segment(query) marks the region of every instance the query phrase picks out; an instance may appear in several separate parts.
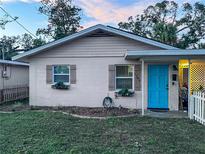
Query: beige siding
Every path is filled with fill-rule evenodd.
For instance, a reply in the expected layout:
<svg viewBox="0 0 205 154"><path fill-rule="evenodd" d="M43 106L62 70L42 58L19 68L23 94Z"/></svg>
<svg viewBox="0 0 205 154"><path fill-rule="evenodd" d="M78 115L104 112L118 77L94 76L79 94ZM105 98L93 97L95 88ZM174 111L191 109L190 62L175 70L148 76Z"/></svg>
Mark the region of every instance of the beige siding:
<svg viewBox="0 0 205 154"><path fill-rule="evenodd" d="M25 66L9 65L10 69L10 73L11 73L9 78L2 78L2 74L3 66L4 65L0 64L0 74L1 72L0 79L0 89L2 89L4 84L4 88L9 87L21 85L28 85L29 83L29 67Z"/></svg>
<svg viewBox="0 0 205 154"><path fill-rule="evenodd" d="M35 57L44 57L42 58L49 57L60 57L85 56L124 56L125 52L128 50L149 50L160 49L160 48L144 44L144 43L139 42L121 37L88 37L82 38L58 47L51 49L47 52L40 53L40 54Z"/></svg>

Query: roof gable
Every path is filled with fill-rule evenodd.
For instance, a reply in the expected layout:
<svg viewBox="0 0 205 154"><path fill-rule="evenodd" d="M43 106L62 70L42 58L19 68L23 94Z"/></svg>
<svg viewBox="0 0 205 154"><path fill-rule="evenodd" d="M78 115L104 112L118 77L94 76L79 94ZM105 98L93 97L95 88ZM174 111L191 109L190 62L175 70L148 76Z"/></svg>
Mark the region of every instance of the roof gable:
<svg viewBox="0 0 205 154"><path fill-rule="evenodd" d="M89 28L86 29L63 38L52 42L44 45L37 48L32 49L26 52L13 57L12 56L12 60L18 60L18 59L33 55L48 49L62 44L69 41L83 37L95 32L95 31L100 30L106 31L106 32L121 36L134 40L138 41L151 45L165 49L178 49L178 48L168 45L146 38L133 34L128 32L122 31L118 29L106 26L99 24L100 25L93 26Z"/></svg>

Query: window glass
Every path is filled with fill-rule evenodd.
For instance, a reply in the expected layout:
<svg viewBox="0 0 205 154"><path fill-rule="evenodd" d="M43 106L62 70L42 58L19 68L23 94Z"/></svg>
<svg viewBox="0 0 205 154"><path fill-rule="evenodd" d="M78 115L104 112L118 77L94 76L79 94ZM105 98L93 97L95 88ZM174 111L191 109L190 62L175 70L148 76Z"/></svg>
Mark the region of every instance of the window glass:
<svg viewBox="0 0 205 154"><path fill-rule="evenodd" d="M132 89L132 78L127 78L121 79L117 78L116 81L116 89Z"/></svg>
<svg viewBox="0 0 205 154"><path fill-rule="evenodd" d="M132 66L128 65L126 66L117 66L116 69L116 76L119 77L132 77L133 76L132 71Z"/></svg>
<svg viewBox="0 0 205 154"><path fill-rule="evenodd" d="M65 65L57 65L59 66L54 66L54 74L69 74L69 67Z"/></svg>
<svg viewBox="0 0 205 154"><path fill-rule="evenodd" d="M122 66L116 66L116 89L133 89L133 66L129 65L126 65Z"/></svg>
<svg viewBox="0 0 205 154"><path fill-rule="evenodd" d="M69 83L70 79L70 75L69 72L70 74L69 66L67 65L55 65L57 66L53 66L53 81L54 83L59 82L64 82Z"/></svg>
<svg viewBox="0 0 205 154"><path fill-rule="evenodd" d="M54 75L54 82L69 82L69 75Z"/></svg>

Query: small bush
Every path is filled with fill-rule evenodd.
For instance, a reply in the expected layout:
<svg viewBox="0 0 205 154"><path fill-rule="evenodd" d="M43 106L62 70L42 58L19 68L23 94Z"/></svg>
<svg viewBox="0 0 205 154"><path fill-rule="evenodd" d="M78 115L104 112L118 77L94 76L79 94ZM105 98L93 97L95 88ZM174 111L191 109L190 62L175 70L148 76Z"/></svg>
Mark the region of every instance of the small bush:
<svg viewBox="0 0 205 154"><path fill-rule="evenodd" d="M127 97L133 96L134 92L135 91L131 91L128 89L121 89L118 93L120 96Z"/></svg>
<svg viewBox="0 0 205 154"><path fill-rule="evenodd" d="M69 89L69 85L67 85L63 82L57 82L56 84L52 85L52 88L55 89L60 89L65 90Z"/></svg>

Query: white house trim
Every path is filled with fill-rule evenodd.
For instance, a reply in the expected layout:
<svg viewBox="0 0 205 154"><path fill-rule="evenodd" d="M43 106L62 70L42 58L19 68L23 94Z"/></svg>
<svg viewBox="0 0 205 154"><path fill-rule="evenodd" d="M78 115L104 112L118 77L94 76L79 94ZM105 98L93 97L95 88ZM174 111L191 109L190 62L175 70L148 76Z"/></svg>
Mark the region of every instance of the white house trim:
<svg viewBox="0 0 205 154"><path fill-rule="evenodd" d="M144 64L144 60L142 59L141 58L142 65L140 66L142 66L141 70L142 68L141 75L141 83L142 97L142 103L141 101L142 105L141 104L142 107L142 116L144 116L144 102L145 88L144 78L145 76L145 72L144 68L145 68Z"/></svg>
<svg viewBox="0 0 205 154"><path fill-rule="evenodd" d="M69 85L70 85L70 66L68 64L69 73L65 74L67 73L58 74L57 72L55 75L54 71L54 67L58 65L53 65L52 68L52 83L55 84L57 82L54 82L54 76L57 75L64 75L69 76L69 81L65 83Z"/></svg>
<svg viewBox="0 0 205 154"><path fill-rule="evenodd" d="M47 58L97 58L112 57L124 57L124 54L118 55L112 54L108 55L103 54L99 55L62 55L58 56L60 55L54 56L47 56ZM44 58L46 57L42 57L40 56L37 58Z"/></svg>
<svg viewBox="0 0 205 154"><path fill-rule="evenodd" d="M189 112L188 110L188 116L190 116L189 113L190 115L190 111L191 107L190 105L191 99L191 70L190 72L191 62L189 58L188 63L189 63L188 66L188 108Z"/></svg>
<svg viewBox="0 0 205 154"><path fill-rule="evenodd" d="M97 30L102 30L108 32L125 37L138 41L143 42L147 44L151 45L165 49L170 49L168 50L174 49L178 49L178 48L168 45L162 43L146 38L133 34L129 32L124 31L114 28L107 26L106 26L99 24L100 25L93 26L91 27L74 34L68 36L58 40L52 42L45 45L39 47L26 52L13 57L12 60L17 60L21 58L33 55L45 50L62 44L66 42L71 41L78 38L85 36Z"/></svg>
<svg viewBox="0 0 205 154"><path fill-rule="evenodd" d="M118 91L121 89L117 89L117 79L132 79L132 89L128 89L131 90L133 90L134 92L135 87L134 89L135 84L134 77L134 65L128 64L123 64L119 65L116 65L115 67L115 90ZM131 66L132 68L132 77L117 77L116 72L117 69L116 68L118 66Z"/></svg>
<svg viewBox="0 0 205 154"><path fill-rule="evenodd" d="M0 64L4 64L15 65L25 66L29 66L29 64L27 63L20 62L14 61L4 60L0 60Z"/></svg>
<svg viewBox="0 0 205 154"><path fill-rule="evenodd" d="M184 50L179 49L177 50L146 50L146 52L144 51L127 51L125 55L126 60L127 59L146 57L150 57L167 56L205 56L205 49L200 49L202 50L198 49L199 50L194 49L190 49Z"/></svg>

